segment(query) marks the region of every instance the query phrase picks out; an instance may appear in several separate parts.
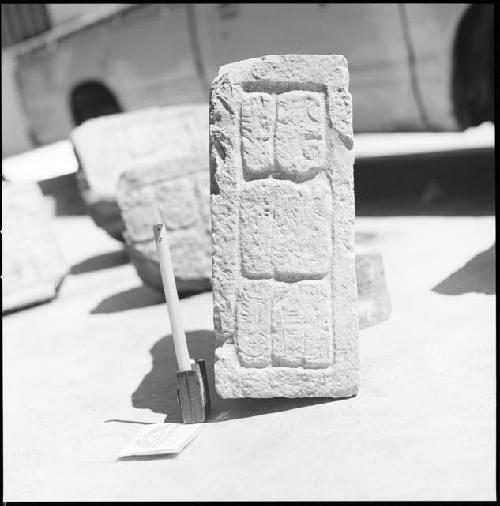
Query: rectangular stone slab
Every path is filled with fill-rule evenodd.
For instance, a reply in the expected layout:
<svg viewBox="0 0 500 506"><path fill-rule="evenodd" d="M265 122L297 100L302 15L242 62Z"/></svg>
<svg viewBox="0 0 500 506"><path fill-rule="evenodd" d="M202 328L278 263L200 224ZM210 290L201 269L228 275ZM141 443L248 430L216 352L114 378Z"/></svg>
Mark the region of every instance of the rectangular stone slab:
<svg viewBox="0 0 500 506"><path fill-rule="evenodd" d="M51 222L50 203L46 200L37 184L27 183L22 184L2 182L2 312L11 311L53 299L57 293L57 289L67 271L54 235Z"/></svg>
<svg viewBox="0 0 500 506"><path fill-rule="evenodd" d="M196 159L181 159L123 172L118 182L116 195L126 229L124 237L129 256L139 276L145 284L163 293L163 286L152 229L154 223L163 221L167 226L178 291L183 294L194 293L211 289L211 242L210 238L209 177L206 164ZM390 317L391 307L384 271L382 255L372 248L356 245L356 277L358 293L359 321L360 329L373 325ZM267 245L261 239L269 234L264 221L255 219L255 207L242 209L241 221L243 228L261 229L255 240L261 249ZM251 276L251 271L259 269L259 261L270 265L270 256L260 261L258 256L249 256L242 250L242 268L246 276ZM311 248L315 241L313 229L305 229L302 236L303 248ZM317 258L315 263L328 261L332 250L327 246ZM293 263L291 243L297 243L299 236L293 236L284 251ZM259 196L261 203L270 196L265 193ZM278 219L284 215L281 207ZM325 222L318 221L319 228ZM323 227L322 234L327 234Z"/></svg>
<svg viewBox="0 0 500 506"><path fill-rule="evenodd" d="M356 275L358 294L359 324L360 330L386 320L390 317L392 308L385 275L383 260L381 253L373 248L356 246Z"/></svg>
<svg viewBox="0 0 500 506"><path fill-rule="evenodd" d="M353 138L347 62L342 55L280 55L251 59L223 66L212 85L210 100L210 151L214 321L217 342L215 370L216 388L220 397L348 397L357 394L359 372L358 321L354 242Z"/></svg>
<svg viewBox="0 0 500 506"><path fill-rule="evenodd" d="M138 169L125 171L120 177L117 187L117 200L126 229L124 235L131 260L142 280L148 285L163 291L163 285L159 269L157 251L152 226L157 223L164 223L168 231L168 239L178 291L182 293L195 292L210 289L211 267L211 251L209 205L209 184L208 161L195 158L180 157L175 160L167 161Z"/></svg>
<svg viewBox="0 0 500 506"><path fill-rule="evenodd" d="M73 130L71 138L80 166L78 173L79 187L90 214L98 226L105 229L111 236L120 239L124 228L116 200L116 185L121 174L128 170L135 170L171 160L189 157L199 159L202 163L206 163L208 144L208 112L206 104L185 104L176 106L159 107L90 119Z"/></svg>

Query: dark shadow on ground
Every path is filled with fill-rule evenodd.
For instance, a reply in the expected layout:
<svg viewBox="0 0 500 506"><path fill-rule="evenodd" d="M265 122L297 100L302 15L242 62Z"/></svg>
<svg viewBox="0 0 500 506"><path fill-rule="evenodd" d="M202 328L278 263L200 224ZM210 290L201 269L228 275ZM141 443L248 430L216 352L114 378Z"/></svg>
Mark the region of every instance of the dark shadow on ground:
<svg viewBox="0 0 500 506"><path fill-rule="evenodd" d="M122 265L129 263L129 258L125 250L119 250L94 256L83 261L71 267L70 272L73 275L83 274L106 269Z"/></svg>
<svg viewBox="0 0 500 506"><path fill-rule="evenodd" d="M127 456L116 458L117 461L144 461L167 460L175 460L179 454L175 453L173 454L146 455Z"/></svg>
<svg viewBox="0 0 500 506"><path fill-rule="evenodd" d="M444 152L411 154L356 160L354 170L356 209L356 216L490 216L495 214L495 148L479 148Z"/></svg>
<svg viewBox="0 0 500 506"><path fill-rule="evenodd" d="M160 293L143 285L141 286L126 290L110 296L101 301L91 312L91 314L106 314L119 312L159 304L164 302L164 296Z"/></svg>
<svg viewBox="0 0 500 506"><path fill-rule="evenodd" d="M164 293L151 288L146 285L141 286L126 290L105 298L91 311L91 314L103 314L119 312L159 304L165 302ZM204 290L178 293L180 300L205 292Z"/></svg>
<svg viewBox="0 0 500 506"><path fill-rule="evenodd" d="M432 291L446 295L460 295L466 293L473 292L482 293L490 295L496 293L495 270L495 250L496 242L490 248L476 255L462 267L453 273L433 288Z"/></svg>
<svg viewBox="0 0 500 506"><path fill-rule="evenodd" d="M217 422L229 419L242 418L289 410L321 403L331 402L335 399L327 398L289 399L285 398L259 399L221 399L215 391L214 378L214 363L215 335L213 331L202 330L186 333L191 358L205 359L206 364L212 410L207 422ZM132 405L136 408L146 408L156 412L168 415L165 422L177 423L182 421L176 394L177 381L176 377L177 367L172 336L168 335L160 339L150 350L152 357L152 369L142 380L137 389L132 395Z"/></svg>
<svg viewBox="0 0 500 506"><path fill-rule="evenodd" d="M45 196L50 196L54 199L55 205L55 216L82 216L87 214L85 205L78 188L76 174L72 173L48 179L38 182L39 187Z"/></svg>
<svg viewBox="0 0 500 506"><path fill-rule="evenodd" d="M10 309L2 309L2 317L5 317L11 314L14 314L21 311L25 311L38 306L50 303L54 298L48 298L50 299L45 299L32 302L29 302L25 304L21 304L17 306Z"/></svg>

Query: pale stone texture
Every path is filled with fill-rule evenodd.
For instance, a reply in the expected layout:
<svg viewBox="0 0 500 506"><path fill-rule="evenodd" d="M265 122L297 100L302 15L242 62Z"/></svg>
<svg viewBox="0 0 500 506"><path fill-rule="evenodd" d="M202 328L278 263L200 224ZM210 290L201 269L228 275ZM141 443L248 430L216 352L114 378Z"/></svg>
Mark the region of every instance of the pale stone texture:
<svg viewBox="0 0 500 506"><path fill-rule="evenodd" d="M209 205L209 175L206 158L203 162L198 159L178 158L138 169L127 171L121 175L117 187L117 199L126 228L124 235L131 260L141 278L145 283L163 291L162 282L152 227L155 223L164 223L168 231L168 239L178 291L182 293L196 292L210 289L211 265L211 251Z"/></svg>
<svg viewBox="0 0 500 506"><path fill-rule="evenodd" d="M50 300L56 296L58 288L67 270L55 240L51 224L50 202L44 198L38 185L29 183L19 184L2 182L2 312L10 311Z"/></svg>
<svg viewBox="0 0 500 506"><path fill-rule="evenodd" d="M73 130L71 138L79 164L78 179L81 192L90 214L97 225L105 230L113 237L121 240L124 227L116 200L116 186L119 176L125 171L163 162L188 156L206 162L208 146L208 112L205 104L187 104L182 106L161 107L102 117L89 120Z"/></svg>
<svg viewBox="0 0 500 506"><path fill-rule="evenodd" d="M356 245L356 279L358 294L359 324L360 329L366 328L386 320L391 316L391 303L386 281L382 255L375 250L365 251ZM130 259L142 281L148 286L163 294L163 287L160 269L155 246L149 240L144 243L132 241L128 233L124 232L125 242ZM179 292L183 294L205 291L212 287L209 279L211 266L206 264L205 257L202 261L207 271L203 275L195 279L192 274L193 271L187 271L188 275L184 278L176 277L176 284ZM180 251L186 251L190 246L183 244ZM180 261L186 266L186 260L183 256Z"/></svg>
<svg viewBox="0 0 500 506"><path fill-rule="evenodd" d="M163 219L169 230L169 239L172 243L177 287L180 293L198 292L210 289L211 265L208 174L201 163L194 162L198 165L191 170L201 170L178 178L174 173L176 164L135 171L128 171L120 177L117 190L117 197L126 229L124 236L129 256L141 280L150 287L163 293L163 286L156 248L150 231L155 218ZM391 305L385 277L382 255L374 249L356 245L355 250L356 279L358 292L359 327L364 328L388 319L391 312ZM168 215L180 211L185 211L187 217L184 221L190 232L184 233L181 226L176 227ZM244 256L241 261L248 277L251 265L259 262L259 257L255 258ZM257 230L256 222L251 222L242 215L242 224ZM162 184L162 188L155 192L155 186ZM163 214L159 214L159 207L165 208ZM305 242L305 249L313 244ZM253 240L260 241L258 236Z"/></svg>
<svg viewBox="0 0 500 506"><path fill-rule="evenodd" d="M391 316L391 303L386 281L383 261L381 253L371 248L364 248L357 246L356 257L356 274L358 294L359 324L360 328L365 328L386 320Z"/></svg>
<svg viewBox="0 0 500 506"><path fill-rule="evenodd" d="M353 140L347 62L342 55L281 55L250 59L222 67L212 86L210 101L210 147L214 322L218 346L215 365L216 389L221 397L348 397L357 394L359 369L357 294L356 288L354 240Z"/></svg>

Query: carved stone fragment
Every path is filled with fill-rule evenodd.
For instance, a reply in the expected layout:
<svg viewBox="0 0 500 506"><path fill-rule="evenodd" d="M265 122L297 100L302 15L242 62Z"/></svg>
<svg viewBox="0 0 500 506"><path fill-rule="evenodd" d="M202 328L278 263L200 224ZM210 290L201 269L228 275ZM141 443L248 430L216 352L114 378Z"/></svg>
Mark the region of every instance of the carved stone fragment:
<svg viewBox="0 0 500 506"><path fill-rule="evenodd" d="M358 292L359 324L360 328L365 328L386 320L390 317L391 311L391 303L386 282L382 255L376 250L357 247L356 262L356 273Z"/></svg>
<svg viewBox="0 0 500 506"><path fill-rule="evenodd" d="M357 394L359 368L357 295L355 272L354 234L353 148L347 62L343 56L283 55L250 59L222 67L211 88L210 107L210 147L214 322L217 342L215 373L217 391L221 397L348 397Z"/></svg>
<svg viewBox="0 0 500 506"><path fill-rule="evenodd" d="M199 159L179 158L138 169L125 171L120 177L117 187L117 199L126 229L124 235L131 260L141 278L145 283L163 291L163 288L152 227L155 223L164 223L168 231L168 238L178 291L184 294L210 289L211 265L211 252L210 225L208 208L209 196L209 177L206 159L203 163Z"/></svg>
<svg viewBox="0 0 500 506"><path fill-rule="evenodd" d="M386 281L382 255L375 250L365 251L356 245L356 278L358 294L359 328L363 329L389 319L391 312L391 303ZM129 256L141 280L148 286L163 294L163 287L160 268L156 253L156 249L150 241L140 242L135 242L131 240L126 230L124 236ZM197 279L176 277L177 290L182 294L195 293L211 289L211 284L205 275ZM189 253L189 244L182 248ZM187 257L181 255L183 263Z"/></svg>
<svg viewBox="0 0 500 506"><path fill-rule="evenodd" d="M22 184L2 182L2 312L10 311L50 300L56 296L57 290L67 270L60 253L52 230L50 204L43 196L37 184L26 183Z"/></svg>
<svg viewBox="0 0 500 506"><path fill-rule="evenodd" d="M103 228L114 238L121 240L124 227L116 200L116 186L119 176L125 171L163 163L170 160L189 157L196 158L205 163L208 151L208 112L205 104L188 104L187 105L147 109L138 111L102 117L89 120L73 130L71 137L79 163L78 181L82 195L91 216L99 227Z"/></svg>

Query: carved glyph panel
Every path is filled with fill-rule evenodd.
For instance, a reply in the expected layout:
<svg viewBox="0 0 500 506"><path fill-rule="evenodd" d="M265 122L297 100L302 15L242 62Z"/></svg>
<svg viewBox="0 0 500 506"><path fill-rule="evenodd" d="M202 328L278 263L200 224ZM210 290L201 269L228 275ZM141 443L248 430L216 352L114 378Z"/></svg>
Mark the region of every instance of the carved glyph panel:
<svg viewBox="0 0 500 506"><path fill-rule="evenodd" d="M326 163L325 122L325 102L323 93L298 90L277 94L272 94L259 92L245 93L241 108L241 126L243 173L246 180L265 178L271 175L280 179L303 180L313 177Z"/></svg>
<svg viewBox="0 0 500 506"><path fill-rule="evenodd" d="M126 226L126 243L136 254L134 258L140 258L135 264L140 275L146 283L163 289L158 267L158 260L152 228L155 223L164 223L168 231L168 239L176 278L182 281L182 285L188 292L193 285L193 291L197 291L195 282L209 279L211 274L210 216L207 210L206 196L209 190L209 180L206 167L195 159L179 160L126 172L121 176L117 193L117 197L123 220ZM199 283L204 287L209 285Z"/></svg>
<svg viewBox="0 0 500 506"><path fill-rule="evenodd" d="M268 281L244 281L239 290L237 298L237 331L236 338L240 359L243 365L249 367L266 367L271 366L317 368L329 367L333 360L333 344L331 323L330 290L327 282L321 281L302 282L291 284Z"/></svg>
<svg viewBox="0 0 500 506"><path fill-rule="evenodd" d="M327 165L327 153L325 136L325 102L324 93L300 90L292 90L280 93L254 92L244 93L241 105L241 147L243 180L240 193L240 267L241 281L236 300L236 344L241 364L246 367L289 367L324 368L332 365L334 353L331 307L332 210L333 206L330 182L321 170Z"/></svg>

